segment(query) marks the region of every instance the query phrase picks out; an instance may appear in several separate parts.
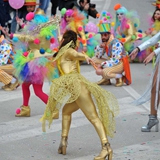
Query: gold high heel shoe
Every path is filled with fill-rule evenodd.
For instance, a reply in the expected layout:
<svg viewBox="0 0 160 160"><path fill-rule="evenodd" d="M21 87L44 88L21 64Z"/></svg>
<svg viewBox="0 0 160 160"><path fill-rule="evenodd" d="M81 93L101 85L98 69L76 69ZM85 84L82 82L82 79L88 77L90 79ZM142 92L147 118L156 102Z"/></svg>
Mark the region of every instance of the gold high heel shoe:
<svg viewBox="0 0 160 160"><path fill-rule="evenodd" d="M53 112L52 117L52 119L59 119L59 110L57 109Z"/></svg>
<svg viewBox="0 0 160 160"><path fill-rule="evenodd" d="M99 155L94 158L94 160L106 160L107 155L108 156L108 160L112 160L112 156L113 152L111 146L110 148L110 143L107 142L107 143L102 144L102 149Z"/></svg>
<svg viewBox="0 0 160 160"><path fill-rule="evenodd" d="M61 154L66 155L67 141L68 138L66 136L62 136L60 145L58 149L58 153Z"/></svg>

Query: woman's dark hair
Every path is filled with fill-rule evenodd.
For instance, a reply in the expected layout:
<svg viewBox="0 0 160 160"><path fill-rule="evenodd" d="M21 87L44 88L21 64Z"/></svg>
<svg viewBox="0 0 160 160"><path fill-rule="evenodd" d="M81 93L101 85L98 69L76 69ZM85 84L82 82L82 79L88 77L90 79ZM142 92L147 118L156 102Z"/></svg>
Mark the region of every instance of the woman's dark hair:
<svg viewBox="0 0 160 160"><path fill-rule="evenodd" d="M160 11L160 8L157 8L154 12L152 18L152 19L155 23L155 18L154 17L156 12L159 11ZM160 22L160 19L158 19L159 20Z"/></svg>
<svg viewBox="0 0 160 160"><path fill-rule="evenodd" d="M59 49L60 49L64 46L71 41L73 41L73 42L76 48L77 35L76 32L75 32L71 30L68 31L66 31L63 36L64 41L62 43Z"/></svg>
<svg viewBox="0 0 160 160"><path fill-rule="evenodd" d="M63 36L64 41L62 43L59 48L59 50L64 46L71 41L73 41L74 45L72 43L72 48L75 48L76 46L77 36L76 32L75 32L71 30L67 31L66 31ZM56 57L58 53L57 51L53 56L54 57Z"/></svg>

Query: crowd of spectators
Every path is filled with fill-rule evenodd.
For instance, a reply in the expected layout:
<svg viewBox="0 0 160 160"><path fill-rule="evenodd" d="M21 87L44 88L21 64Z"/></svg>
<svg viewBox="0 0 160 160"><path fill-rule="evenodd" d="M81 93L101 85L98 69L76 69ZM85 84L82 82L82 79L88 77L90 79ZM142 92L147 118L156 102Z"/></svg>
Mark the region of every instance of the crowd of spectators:
<svg viewBox="0 0 160 160"><path fill-rule="evenodd" d="M18 22L20 18L21 19L25 22L25 18L28 12L34 12L35 10L35 8L39 8L43 9L45 13L48 13L49 9L47 12L48 7L51 6L50 12L51 17L52 16L55 16L58 9L59 11L63 8L70 9L74 7L78 8L80 11L84 11L86 13L87 19L90 15L91 16L94 18L96 18L96 14L98 13L96 9L96 5L95 4L91 4L90 0L50 0L37 0L37 5L35 6L27 5L23 4L25 5L21 8L17 10L13 9L9 4L9 0L0 0L0 9L1 7L0 14L0 24L2 27L6 27L9 28L9 32L12 33L14 33L21 28L19 27L21 26L17 26L17 20ZM25 3L29 1L29 0L26 0L25 1ZM34 1L32 0L30 0L30 1ZM51 5L50 4L51 2Z"/></svg>
<svg viewBox="0 0 160 160"><path fill-rule="evenodd" d="M14 57L14 49L11 42L8 41L5 36L4 31L4 29L2 33L2 28L4 28L7 32L11 33L15 33L21 29L25 23L26 21L26 15L30 12L35 12L37 8L41 8L44 12L46 14L52 16L56 16L58 9L60 12L62 8L70 9L74 8L74 7L79 9L80 11L85 13L85 14L88 19L90 15L94 18L96 18L97 13L98 13L96 9L96 5L90 3L90 0L38 0L25 0L24 4L21 8L17 9L13 8L10 4L11 0L0 0L0 29L1 27L0 34L0 63L1 61L0 65L0 82L4 84L5 85L1 88L4 90L9 91L16 89L19 85L17 78L12 75L14 69L12 64ZM49 9L50 5L52 7ZM4 57L5 59L5 64L4 61ZM3 53L2 51L3 48Z"/></svg>

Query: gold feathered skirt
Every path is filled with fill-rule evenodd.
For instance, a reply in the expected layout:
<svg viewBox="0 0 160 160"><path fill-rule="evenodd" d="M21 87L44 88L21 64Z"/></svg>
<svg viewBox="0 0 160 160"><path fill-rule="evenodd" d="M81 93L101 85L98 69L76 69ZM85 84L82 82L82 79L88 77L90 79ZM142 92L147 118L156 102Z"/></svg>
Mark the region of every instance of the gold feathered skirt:
<svg viewBox="0 0 160 160"><path fill-rule="evenodd" d="M52 118L52 114L56 109L60 110L65 104L74 102L79 96L81 92L81 88L84 84L91 94L92 98L97 109L97 112L99 117L103 124L105 129L106 135L113 137L113 135L115 131L115 117L119 112L119 107L118 102L114 95L100 87L96 84L89 81L80 74L78 73L70 73L53 80L50 89L49 99L43 116L41 119L43 126L43 131L45 131L45 123L46 119L49 123L49 127L50 126L53 120Z"/></svg>

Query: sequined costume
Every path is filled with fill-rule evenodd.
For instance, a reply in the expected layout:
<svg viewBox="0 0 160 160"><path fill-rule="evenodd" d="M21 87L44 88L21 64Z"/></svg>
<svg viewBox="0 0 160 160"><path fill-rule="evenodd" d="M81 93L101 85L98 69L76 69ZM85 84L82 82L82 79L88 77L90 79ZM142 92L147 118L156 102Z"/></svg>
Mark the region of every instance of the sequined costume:
<svg viewBox="0 0 160 160"><path fill-rule="evenodd" d="M65 155L66 153L68 135L69 133L72 115L72 113L80 109L81 109L84 114L88 120L92 123L95 128L100 139L102 145L102 149L99 155L94 158L94 160L101 160L99 159L105 160L107 156L111 160L112 160L112 156L113 152L108 141L107 135L113 137L115 129L115 122L114 118L117 114L119 110L117 99L111 93L106 91L94 83L90 82L81 75L79 65L80 61L85 60L92 63L92 59L85 54L80 53L75 50L76 48L77 36L76 32L70 30L70 31L65 32L60 43L59 51L53 61L57 61L57 66L60 74L59 78L53 80L51 86L49 99L43 116L41 119L44 132L45 130L45 124L46 120L48 121L50 126L53 120L52 117L52 113L57 109L63 107L62 112L62 132L61 136L62 136L59 148L57 153Z"/></svg>

